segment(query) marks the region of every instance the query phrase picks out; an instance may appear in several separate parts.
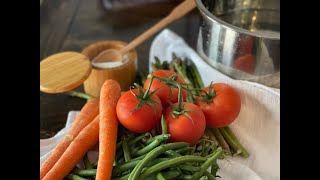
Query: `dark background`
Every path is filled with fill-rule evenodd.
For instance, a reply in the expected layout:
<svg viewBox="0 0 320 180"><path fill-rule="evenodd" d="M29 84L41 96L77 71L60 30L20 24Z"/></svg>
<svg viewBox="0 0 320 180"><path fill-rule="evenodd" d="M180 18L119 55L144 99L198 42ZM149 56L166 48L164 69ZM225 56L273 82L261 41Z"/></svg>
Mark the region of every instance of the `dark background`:
<svg viewBox="0 0 320 180"><path fill-rule="evenodd" d="M141 6L137 2L135 7L126 7L126 1L122 0L118 0L118 9L110 9L104 8L101 0L43 0L40 6L40 61L44 58L55 53L66 51L75 51L79 52L86 46L96 41L105 40L119 40L127 42L132 40L153 25L169 14L172 9L182 1L175 0L159 0L155 3L145 3ZM68 113L71 110L80 110L84 104L85 100L68 96L64 94L48 94L40 92L40 139L52 137L58 131L65 126ZM200 16L197 9L196 9L184 17L172 23L167 27L184 38L191 47L195 48L199 28ZM136 48L138 55L138 69L142 72L147 72L148 67L149 50L153 37ZM83 91L82 86L75 90ZM120 11L121 3L124 5Z"/></svg>

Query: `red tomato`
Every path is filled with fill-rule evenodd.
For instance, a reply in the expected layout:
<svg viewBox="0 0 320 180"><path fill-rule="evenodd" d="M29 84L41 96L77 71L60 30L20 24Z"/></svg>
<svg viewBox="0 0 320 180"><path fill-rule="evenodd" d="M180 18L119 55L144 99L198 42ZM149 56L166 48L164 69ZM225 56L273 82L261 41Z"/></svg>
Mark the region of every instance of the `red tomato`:
<svg viewBox="0 0 320 180"><path fill-rule="evenodd" d="M239 54L243 55L244 54L251 54L253 50L253 38L249 36L244 36L246 37L241 37L240 41L239 42Z"/></svg>
<svg viewBox="0 0 320 180"><path fill-rule="evenodd" d="M253 73L255 68L255 59L253 55L251 54L247 54L245 55L240 56L235 60L234 64L235 68L236 68L245 72L249 73Z"/></svg>
<svg viewBox="0 0 320 180"><path fill-rule="evenodd" d="M200 139L203 135L205 130L206 124L205 117L203 113L200 108L195 105L190 103L184 102L184 108L189 111L188 114L191 118L191 119L185 115L183 114L180 115L175 118L172 114L173 110L174 109L170 106L165 110L163 114L166 121L167 126L167 130L170 135L170 141L173 142L187 142L192 144L196 144ZM179 103L174 104L177 106L178 104Z"/></svg>
<svg viewBox="0 0 320 180"><path fill-rule="evenodd" d="M162 105L164 109L169 105L167 101L167 100L173 103L179 102L178 101L178 88L174 87L173 86L171 91L170 86L163 83L159 80L154 79L151 85L150 91L153 91L158 90L154 93L160 98ZM176 72L168 70L159 70L152 73L154 74L152 75L163 78L167 78L173 75L173 74L177 74ZM178 75L175 81L182 84L185 84L185 81ZM147 89L150 83L150 78L147 78L144 85L144 89ZM184 100L186 99L187 95L187 91L183 90L182 91L182 95Z"/></svg>
<svg viewBox="0 0 320 180"><path fill-rule="evenodd" d="M162 113L162 109L160 105L153 103L155 110L154 108L153 110L151 106L147 104L143 104L137 111L133 111L139 102L139 99L132 94L132 92L137 95L139 95L139 93L137 89L133 89L135 90L125 92L120 98L118 101L116 108L117 116L120 122L124 127L133 132L138 133L143 133L148 132L155 128L160 122ZM154 94L149 98L161 104L161 102L158 96Z"/></svg>
<svg viewBox="0 0 320 180"><path fill-rule="evenodd" d="M203 100L200 96L197 100L196 98L195 104L199 106L202 110L206 118L206 123L208 127L215 128L225 127L226 126L233 122L239 114L240 112L241 106L241 102L240 95L233 88L226 84L222 83L217 83L212 85L212 87L215 91L215 95L208 103L203 101ZM205 90L208 94L209 90L209 87L205 88Z"/></svg>

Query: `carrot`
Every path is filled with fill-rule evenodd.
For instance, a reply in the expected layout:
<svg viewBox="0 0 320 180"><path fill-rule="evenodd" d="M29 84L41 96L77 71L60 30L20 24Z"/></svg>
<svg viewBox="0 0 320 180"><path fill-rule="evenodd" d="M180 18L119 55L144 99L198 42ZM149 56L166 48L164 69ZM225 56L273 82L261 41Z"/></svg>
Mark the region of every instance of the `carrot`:
<svg viewBox="0 0 320 180"><path fill-rule="evenodd" d="M68 147L75 137L79 134L81 130L89 124L99 113L99 98L90 101L84 105L79 114L76 118L72 125L70 129L64 138L55 148L50 155L42 164L40 168L40 179L44 179L43 178L49 171L59 159Z"/></svg>
<svg viewBox="0 0 320 180"><path fill-rule="evenodd" d="M100 92L100 107L99 142L99 159L97 169L96 180L104 180L111 179L113 164L115 158L116 150L116 146L118 126L118 121L116 113L116 108L117 102L121 95L121 89L119 83L113 80L106 80L103 85Z"/></svg>
<svg viewBox="0 0 320 180"><path fill-rule="evenodd" d="M49 172L44 176L43 180L52 180L63 179L76 165L90 149L98 143L99 137L99 124L100 116L98 115L90 124L86 126L72 142L60 158L55 164Z"/></svg>

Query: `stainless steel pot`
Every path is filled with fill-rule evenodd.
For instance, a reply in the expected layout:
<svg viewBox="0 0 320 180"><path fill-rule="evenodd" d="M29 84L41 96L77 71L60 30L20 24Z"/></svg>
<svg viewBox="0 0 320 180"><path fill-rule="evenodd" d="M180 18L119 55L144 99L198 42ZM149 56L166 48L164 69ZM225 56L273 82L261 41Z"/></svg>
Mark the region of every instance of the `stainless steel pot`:
<svg viewBox="0 0 320 180"><path fill-rule="evenodd" d="M246 80L256 82L273 87L280 88L280 0L196 0L197 6L202 16L202 20L198 37L197 50L201 57L210 65L225 74L236 79Z"/></svg>

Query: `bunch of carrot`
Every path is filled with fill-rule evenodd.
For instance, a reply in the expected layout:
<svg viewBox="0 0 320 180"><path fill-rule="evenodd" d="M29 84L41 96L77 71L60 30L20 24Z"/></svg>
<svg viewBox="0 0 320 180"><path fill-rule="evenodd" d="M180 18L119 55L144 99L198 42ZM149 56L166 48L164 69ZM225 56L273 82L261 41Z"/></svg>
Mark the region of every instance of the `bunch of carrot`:
<svg viewBox="0 0 320 180"><path fill-rule="evenodd" d="M56 147L49 156L46 161L43 162L40 168L40 180L50 180L63 179L76 165L85 155L85 154L99 142L99 160L96 177L97 180L110 179L112 174L113 163L115 156L117 136L118 126L118 122L116 114L116 104L121 95L121 89L119 83L113 80L107 80L101 88L100 98L94 99L88 102L82 109L65 137Z"/></svg>

